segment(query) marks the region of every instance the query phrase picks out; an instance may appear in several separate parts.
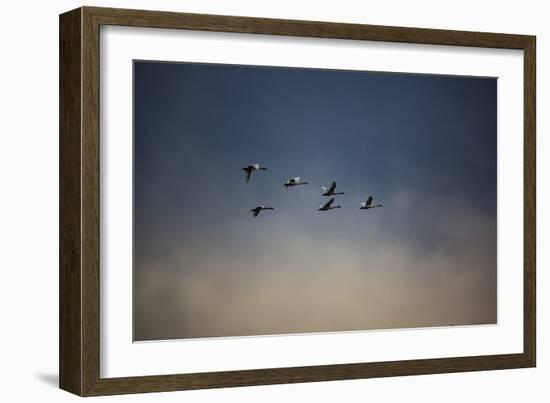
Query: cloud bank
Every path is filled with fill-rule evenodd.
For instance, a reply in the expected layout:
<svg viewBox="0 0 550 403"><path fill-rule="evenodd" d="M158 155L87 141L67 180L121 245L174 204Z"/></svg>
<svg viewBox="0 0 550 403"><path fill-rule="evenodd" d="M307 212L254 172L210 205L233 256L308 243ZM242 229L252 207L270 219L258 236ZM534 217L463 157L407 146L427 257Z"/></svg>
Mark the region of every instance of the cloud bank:
<svg viewBox="0 0 550 403"><path fill-rule="evenodd" d="M422 226L429 226L436 242L429 249L419 250L413 229L400 225L386 227L387 219L358 214L362 229L348 233L337 230L327 235L314 232L288 221L266 216L253 224L261 227L261 231L247 231L243 228L227 233L196 232L192 239L182 245L173 245L173 255L138 263L135 282L135 332L137 340L297 333L496 323L496 221L448 202L430 213L430 217L418 217L418 233ZM385 204L386 218L395 214L391 209L411 202L410 197L400 194ZM165 241L180 239L174 227Z"/></svg>

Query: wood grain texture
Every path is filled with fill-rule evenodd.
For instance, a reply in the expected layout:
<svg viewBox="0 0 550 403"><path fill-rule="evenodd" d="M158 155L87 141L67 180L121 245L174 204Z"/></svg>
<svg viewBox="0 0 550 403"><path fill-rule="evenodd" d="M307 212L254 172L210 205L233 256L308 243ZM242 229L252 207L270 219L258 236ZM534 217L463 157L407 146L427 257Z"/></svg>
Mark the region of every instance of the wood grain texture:
<svg viewBox="0 0 550 403"><path fill-rule="evenodd" d="M535 37L530 37L524 49L524 354L532 366L536 366L536 41Z"/></svg>
<svg viewBox="0 0 550 403"><path fill-rule="evenodd" d="M86 7L96 21L106 25L117 25L226 32L263 34L342 39L447 45L454 45L478 47L523 49L529 36L507 34L400 27L308 21L215 15L137 10Z"/></svg>
<svg viewBox="0 0 550 403"><path fill-rule="evenodd" d="M82 8L82 100L84 107L82 111L82 249L82 279L83 283L82 296L82 337L83 349L82 388L85 394L89 393L97 382L100 373L99 352L100 328L100 272L99 268L100 256L100 236L99 232L100 222L100 171L99 96L99 24L95 23L87 8Z"/></svg>
<svg viewBox="0 0 550 403"><path fill-rule="evenodd" d="M530 367L536 364L535 277L536 204L535 139L535 40L534 36L455 31L241 17L84 7L60 16L60 182L60 387L82 396L239 386L320 381ZM99 113L99 31L101 25L114 25L312 37L411 43L518 49L524 50L524 193L524 353L515 354L301 367L119 378L100 378L99 240L100 158Z"/></svg>
<svg viewBox="0 0 550 403"><path fill-rule="evenodd" d="M89 396L128 393L140 393L197 389L262 385L288 383L296 383L399 376L486 370L506 369L528 367L523 354L513 354L476 357L461 357L441 359L432 359L353 364L345 364L236 371L188 374L117 378L105 378L100 380L94 389L90 391Z"/></svg>
<svg viewBox="0 0 550 403"><path fill-rule="evenodd" d="M80 88L81 78L81 10L78 9L60 16L59 60L60 64L59 91L60 100L59 129L60 140L59 167L60 192L59 217L60 234L59 243L59 301L60 305L59 314L60 337L59 344L59 384L61 388L76 394L81 394L82 359L81 354L83 347L81 339L82 330L81 291L81 269L80 265L81 253L81 179L80 175L81 139L81 112L82 108Z"/></svg>

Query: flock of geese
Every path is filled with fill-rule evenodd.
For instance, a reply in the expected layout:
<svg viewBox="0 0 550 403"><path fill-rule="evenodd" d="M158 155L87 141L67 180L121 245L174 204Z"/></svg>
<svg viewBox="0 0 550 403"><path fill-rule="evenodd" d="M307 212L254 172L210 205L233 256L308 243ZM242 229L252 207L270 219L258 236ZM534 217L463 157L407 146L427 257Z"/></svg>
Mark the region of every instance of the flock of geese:
<svg viewBox="0 0 550 403"><path fill-rule="evenodd" d="M335 200L335 196L345 194L342 192L335 192L337 182L333 181L329 188L321 186L322 196L331 197L327 202L319 206L318 211L328 211L334 209L341 208L341 205L332 206ZM245 172L245 177L247 184L250 180L254 171L266 171L267 167L262 167L258 163L254 164L250 164L241 169ZM285 190L297 186L304 185L308 185L308 182L301 181L301 177L295 177L287 180L283 185ZM373 197L369 196L365 202L360 203L360 210L366 210L379 207L382 207L382 204L373 204ZM250 210L254 217L257 217L261 211L268 210L273 210L275 208L261 205Z"/></svg>

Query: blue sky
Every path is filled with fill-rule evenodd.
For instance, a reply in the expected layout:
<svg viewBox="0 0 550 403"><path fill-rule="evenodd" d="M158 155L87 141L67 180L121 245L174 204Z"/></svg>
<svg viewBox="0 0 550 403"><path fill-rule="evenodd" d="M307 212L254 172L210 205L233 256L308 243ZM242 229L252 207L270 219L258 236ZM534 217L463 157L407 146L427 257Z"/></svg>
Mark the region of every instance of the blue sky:
<svg viewBox="0 0 550 403"><path fill-rule="evenodd" d="M486 323L496 323L496 79L330 70L135 61L134 68L134 298L135 338L141 340L269 334ZM334 180L345 194L336 200L343 208L324 213L316 210L326 200L319 190ZM267 167L269 171L254 173L250 183L245 183L242 167L257 162ZM359 211L359 203L371 195L385 207L367 211ZM309 185L283 191L283 182L300 175ZM253 219L248 210L262 203L276 208Z"/></svg>

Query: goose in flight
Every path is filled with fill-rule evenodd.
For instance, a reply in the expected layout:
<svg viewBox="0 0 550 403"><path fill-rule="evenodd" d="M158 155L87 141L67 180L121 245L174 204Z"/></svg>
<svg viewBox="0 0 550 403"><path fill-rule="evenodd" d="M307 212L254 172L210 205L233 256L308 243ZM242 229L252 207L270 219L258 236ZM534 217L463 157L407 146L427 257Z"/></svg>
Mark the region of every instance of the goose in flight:
<svg viewBox="0 0 550 403"><path fill-rule="evenodd" d="M257 217L262 210L274 210L274 208L272 207L268 207L261 205L262 206L258 206L253 209L250 210L250 212L252 212L254 217Z"/></svg>
<svg viewBox="0 0 550 403"><path fill-rule="evenodd" d="M264 170L264 171L268 169L264 167L260 167L260 165L256 163L257 164L251 164L241 169L245 172L246 183L247 182L248 183L251 177L251 175L253 171Z"/></svg>
<svg viewBox="0 0 550 403"><path fill-rule="evenodd" d="M330 200L323 205L320 205L318 211L327 211L332 209L341 208L341 206L340 205L334 206L332 206L332 202L333 203L335 199L333 196Z"/></svg>
<svg viewBox="0 0 550 403"><path fill-rule="evenodd" d="M342 195L345 193L341 192L335 192L336 184L336 183L337 182L333 181L329 188L322 186L321 187L321 188L323 192L322 196L329 196Z"/></svg>
<svg viewBox="0 0 550 403"><path fill-rule="evenodd" d="M288 180L284 183L285 189L287 189L290 187L301 185L306 185L309 183L307 182L302 182L300 181L300 177L296 177Z"/></svg>
<svg viewBox="0 0 550 403"><path fill-rule="evenodd" d="M372 205L373 200L373 196L369 196L366 202L363 202L359 204L361 205L360 209L368 209L378 207L383 207L383 205L382 204Z"/></svg>

